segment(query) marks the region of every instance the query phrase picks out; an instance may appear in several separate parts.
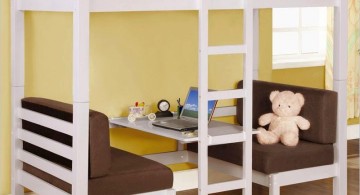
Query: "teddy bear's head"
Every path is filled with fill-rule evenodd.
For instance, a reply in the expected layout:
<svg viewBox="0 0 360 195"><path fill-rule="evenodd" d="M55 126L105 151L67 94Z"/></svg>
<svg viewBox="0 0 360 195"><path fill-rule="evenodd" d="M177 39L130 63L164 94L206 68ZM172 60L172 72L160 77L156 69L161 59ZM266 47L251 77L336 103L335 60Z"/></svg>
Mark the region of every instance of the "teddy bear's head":
<svg viewBox="0 0 360 195"><path fill-rule="evenodd" d="M294 93L290 91L281 91L283 92L276 91L272 91L270 95L270 100L272 103L272 108L273 112L279 116L286 117L291 116L295 116L299 114L302 106L304 105L305 100L302 94L298 93Z"/></svg>

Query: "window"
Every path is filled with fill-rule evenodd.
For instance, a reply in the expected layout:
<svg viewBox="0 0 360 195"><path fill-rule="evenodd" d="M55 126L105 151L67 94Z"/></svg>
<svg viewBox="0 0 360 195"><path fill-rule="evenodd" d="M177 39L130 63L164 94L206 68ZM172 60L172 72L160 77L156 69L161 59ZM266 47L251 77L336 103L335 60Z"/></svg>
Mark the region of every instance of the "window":
<svg viewBox="0 0 360 195"><path fill-rule="evenodd" d="M326 44L327 8L320 8L273 8L273 69L306 67L309 66L320 66L324 65Z"/></svg>

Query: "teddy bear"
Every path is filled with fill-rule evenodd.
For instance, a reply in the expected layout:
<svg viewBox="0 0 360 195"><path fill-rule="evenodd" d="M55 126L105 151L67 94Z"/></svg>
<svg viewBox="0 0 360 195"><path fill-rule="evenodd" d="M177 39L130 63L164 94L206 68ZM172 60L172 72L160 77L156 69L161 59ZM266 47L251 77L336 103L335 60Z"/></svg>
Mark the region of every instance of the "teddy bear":
<svg viewBox="0 0 360 195"><path fill-rule="evenodd" d="M310 127L310 122L306 119L298 115L301 109L305 102L304 96L300 93L294 93L290 91L272 91L270 95L270 100L272 103L272 107L273 113L267 113L260 116L259 121L259 126L264 126L270 124L268 131L262 127L258 128L259 132L257 135L257 139L260 144L272 144L280 142L287 146L297 146L299 139L299 128L302 130L308 130Z"/></svg>

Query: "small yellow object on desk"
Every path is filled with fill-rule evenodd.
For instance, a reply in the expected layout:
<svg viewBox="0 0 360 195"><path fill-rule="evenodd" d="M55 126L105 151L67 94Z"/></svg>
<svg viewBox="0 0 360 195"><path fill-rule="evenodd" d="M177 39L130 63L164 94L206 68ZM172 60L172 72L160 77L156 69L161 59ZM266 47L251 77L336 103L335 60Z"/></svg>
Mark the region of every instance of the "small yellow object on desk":
<svg viewBox="0 0 360 195"><path fill-rule="evenodd" d="M196 131L186 131L182 132L182 135L186 137L194 137L198 136L198 132Z"/></svg>

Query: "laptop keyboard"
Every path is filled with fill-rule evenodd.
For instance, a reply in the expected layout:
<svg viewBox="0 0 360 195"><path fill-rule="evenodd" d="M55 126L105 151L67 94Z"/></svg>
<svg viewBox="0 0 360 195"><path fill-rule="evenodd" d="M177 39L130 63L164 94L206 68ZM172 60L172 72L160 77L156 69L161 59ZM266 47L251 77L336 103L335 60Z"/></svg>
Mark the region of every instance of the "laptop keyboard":
<svg viewBox="0 0 360 195"><path fill-rule="evenodd" d="M173 119L165 122L168 123L169 126L176 127L190 127L197 126L197 122L187 121L185 120Z"/></svg>

